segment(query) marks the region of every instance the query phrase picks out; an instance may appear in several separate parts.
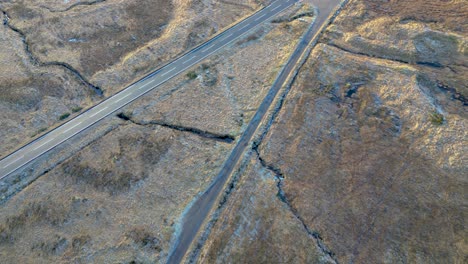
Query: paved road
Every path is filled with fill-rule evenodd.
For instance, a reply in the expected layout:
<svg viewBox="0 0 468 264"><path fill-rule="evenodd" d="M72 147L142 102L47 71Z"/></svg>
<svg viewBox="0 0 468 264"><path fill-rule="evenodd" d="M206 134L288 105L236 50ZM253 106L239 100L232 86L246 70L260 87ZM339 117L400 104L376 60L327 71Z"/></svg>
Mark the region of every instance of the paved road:
<svg viewBox="0 0 468 264"><path fill-rule="evenodd" d="M77 134L109 115L171 79L234 41L260 24L270 19L300 0L277 0L270 5L198 47L190 51L171 63L156 71L150 74L138 82L128 87L107 99L73 119L32 142L6 157L0 161L0 179L4 178L57 146Z"/></svg>
<svg viewBox="0 0 468 264"><path fill-rule="evenodd" d="M261 104L256 113L228 158L223 165L221 170L210 187L199 197L185 215L182 224L182 229L179 237L169 256L167 263L171 264L180 263L183 259L195 238L199 230L218 198L225 184L250 142L254 134L280 89L284 84L290 75L296 68L299 61L309 45L315 41L333 12L339 7L343 0L311 0L317 9L318 13L314 23L304 35L286 64Z"/></svg>

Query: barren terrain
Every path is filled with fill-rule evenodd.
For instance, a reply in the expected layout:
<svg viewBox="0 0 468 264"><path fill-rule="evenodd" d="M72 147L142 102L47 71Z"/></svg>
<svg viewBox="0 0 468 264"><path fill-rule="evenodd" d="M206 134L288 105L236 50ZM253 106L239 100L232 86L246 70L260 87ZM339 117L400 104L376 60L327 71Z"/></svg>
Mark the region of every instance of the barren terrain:
<svg viewBox="0 0 468 264"><path fill-rule="evenodd" d="M466 223L467 211L467 69L467 24L468 8L465 1L351 0L326 30L289 87L285 87L284 101L278 100L234 175L200 240L191 260L200 263L466 263L468 259ZM208 187L249 122L299 38L312 21L312 7L304 3L289 10L279 18L256 29L235 43L74 138L19 171L16 177L0 184L0 259L5 263L164 263L178 235L180 221L195 198ZM0 151L3 155L61 122L64 114L77 112L96 103L259 8L270 1L194 1L184 0L162 1L62 1L43 0L39 1L5 1L0 4L4 24L0 31L0 90Z"/></svg>

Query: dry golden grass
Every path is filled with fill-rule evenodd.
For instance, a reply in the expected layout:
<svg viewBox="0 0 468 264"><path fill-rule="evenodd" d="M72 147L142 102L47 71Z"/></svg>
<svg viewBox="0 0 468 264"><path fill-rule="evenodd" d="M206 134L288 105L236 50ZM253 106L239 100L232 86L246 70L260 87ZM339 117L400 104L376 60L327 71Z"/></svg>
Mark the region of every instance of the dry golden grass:
<svg viewBox="0 0 468 264"><path fill-rule="evenodd" d="M37 202L33 201L28 202L17 214L7 217L4 223L0 227L0 243L15 243L16 234L21 234L22 230L25 226L33 226L40 223L55 226L61 226L68 218L68 211L64 205L56 202L46 200L38 201Z"/></svg>
<svg viewBox="0 0 468 264"><path fill-rule="evenodd" d="M397 16L401 18L401 20L414 20L429 23L436 23L444 25L447 29L466 33L468 29L468 25L465 20L468 16L468 3L464 0L415 0L411 1L403 0L392 0L388 1L372 0L361 1L365 4L367 10L375 12L375 16Z"/></svg>

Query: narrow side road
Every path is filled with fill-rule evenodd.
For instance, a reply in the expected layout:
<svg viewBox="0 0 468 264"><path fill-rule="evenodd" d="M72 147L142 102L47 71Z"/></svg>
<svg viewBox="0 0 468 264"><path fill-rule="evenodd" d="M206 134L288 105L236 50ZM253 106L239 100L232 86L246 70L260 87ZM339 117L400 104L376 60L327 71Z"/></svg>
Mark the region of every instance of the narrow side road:
<svg viewBox="0 0 468 264"><path fill-rule="evenodd" d="M235 147L223 165L221 170L210 187L196 200L186 214L183 220L181 233L172 250L168 259L167 263L172 264L180 263L182 261L204 222L218 198L223 188L233 171L240 158L245 151L253 137L253 136L274 100L279 91L293 71L295 70L302 56L306 51L308 46L316 41L330 17L334 12L338 12L342 0L312 0L313 3L317 9L318 13L313 23L304 35L286 64L280 73L246 129Z"/></svg>

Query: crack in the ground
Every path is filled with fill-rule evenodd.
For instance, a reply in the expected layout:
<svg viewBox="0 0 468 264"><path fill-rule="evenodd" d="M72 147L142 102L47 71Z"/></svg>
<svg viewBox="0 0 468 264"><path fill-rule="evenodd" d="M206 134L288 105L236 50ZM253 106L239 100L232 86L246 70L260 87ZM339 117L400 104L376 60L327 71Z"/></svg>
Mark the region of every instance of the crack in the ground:
<svg viewBox="0 0 468 264"><path fill-rule="evenodd" d="M64 9L53 9L49 7L43 5L40 7L44 8L53 13L62 12L66 12L78 6L89 6L94 5L100 3L106 2L108 0L94 0L96 1L88 2L80 2L73 4L68 7Z"/></svg>
<svg viewBox="0 0 468 264"><path fill-rule="evenodd" d="M412 65L410 62L391 58L375 56L361 52L354 51L340 46L334 43L321 43L333 47L345 52L356 55L385 60L391 61L408 65ZM468 105L467 99L459 92L454 88L448 86L439 81L437 83L438 88L451 94L453 99L462 102L464 106ZM443 65L439 63L416 61L413 65L417 65L425 67L435 68L438 69L447 68L455 73L457 72L449 66Z"/></svg>
<svg viewBox="0 0 468 264"><path fill-rule="evenodd" d="M123 120L128 121L134 124L142 126L160 126L164 127L183 132L186 132L194 134L204 138L210 139L221 142L230 144L235 141L235 137L231 135L225 134L220 134L206 131L196 128L183 126L175 125L160 121L153 120L148 122L136 121L130 116L122 112L118 114L117 113L117 117Z"/></svg>
<svg viewBox="0 0 468 264"><path fill-rule="evenodd" d="M384 56L379 56L353 50L343 47L335 43L327 42L321 42L321 43L338 49L342 51L356 55L358 55L372 58L385 60L411 65L416 65L439 69L443 68L447 68L453 71L450 67L447 66L437 62L415 61L413 62L397 59Z"/></svg>
<svg viewBox="0 0 468 264"><path fill-rule="evenodd" d="M457 100L463 103L464 106L468 106L468 99L459 92L456 89L445 84L441 81L438 80L437 82L437 86L438 88L451 94L452 95L452 99Z"/></svg>
<svg viewBox="0 0 468 264"><path fill-rule="evenodd" d="M41 67L45 67L50 66L60 67L65 69L69 72L73 74L76 78L86 86L92 89L99 97L103 96L103 90L99 87L93 84L84 77L81 73L68 63L55 61L43 62L38 59L32 52L29 43L26 38L26 34L21 30L10 23L10 18L8 14L5 10L0 9L4 17L3 21L3 25L19 35L21 39L24 46L25 53L26 53L29 59L31 64Z"/></svg>
<svg viewBox="0 0 468 264"><path fill-rule="evenodd" d="M284 181L285 178L284 175L279 168L273 167L275 166L268 164L261 156L257 146L253 150L256 154L261 166L273 173L277 183L277 190L278 188L277 196L280 201L285 204L288 209L301 224L307 234L315 240L317 246L321 252L330 258L333 263L338 263L335 253L330 250L325 244L320 234L316 231L310 229L307 225L304 219L302 218L297 209L295 209L289 201L283 189Z"/></svg>

